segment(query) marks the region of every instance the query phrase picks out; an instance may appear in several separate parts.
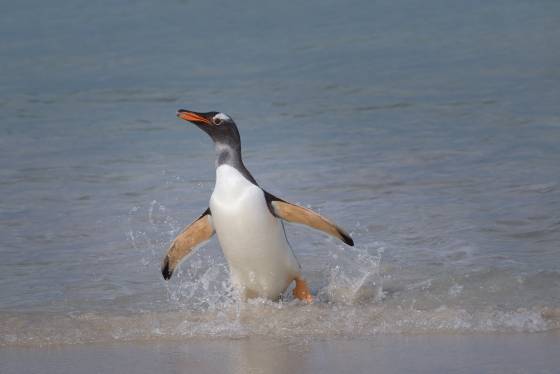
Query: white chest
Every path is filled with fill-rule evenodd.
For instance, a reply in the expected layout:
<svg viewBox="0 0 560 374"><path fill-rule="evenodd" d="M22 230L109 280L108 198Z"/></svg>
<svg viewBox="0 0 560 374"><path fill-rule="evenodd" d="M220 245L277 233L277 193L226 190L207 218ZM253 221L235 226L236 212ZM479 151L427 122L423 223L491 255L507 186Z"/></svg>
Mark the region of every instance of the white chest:
<svg viewBox="0 0 560 374"><path fill-rule="evenodd" d="M299 272L299 266L286 239L282 224L279 220L270 213L263 191L257 186L253 184L234 168L227 165L220 165L216 171L216 184L210 200L210 208L214 227L219 241L230 268L233 282L239 287L267 297L277 297Z"/></svg>
<svg viewBox="0 0 560 374"><path fill-rule="evenodd" d="M212 198L224 203L233 202L242 198L247 194L253 192L255 188L260 191L260 189L248 180L238 171L234 168L228 165L221 165L216 170L216 182L212 197Z"/></svg>
<svg viewBox="0 0 560 374"><path fill-rule="evenodd" d="M269 211L263 192L260 188L249 181L233 167L226 165L222 165L217 168L216 175L216 184L210 200L210 207L214 226L223 248L233 246L244 238L254 236L255 231L267 231L272 229L277 220Z"/></svg>

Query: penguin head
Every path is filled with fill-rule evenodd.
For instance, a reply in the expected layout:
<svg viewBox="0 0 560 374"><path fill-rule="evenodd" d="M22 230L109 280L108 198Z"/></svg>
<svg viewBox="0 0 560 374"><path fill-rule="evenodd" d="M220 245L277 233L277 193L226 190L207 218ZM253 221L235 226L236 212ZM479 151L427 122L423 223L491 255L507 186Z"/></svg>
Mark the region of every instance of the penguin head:
<svg viewBox="0 0 560 374"><path fill-rule="evenodd" d="M194 124L209 135L216 145L224 145L232 147L236 149L240 147L240 135L236 125L232 118L223 113L217 112L209 112L203 113L195 112L183 109L179 109L177 113L178 117Z"/></svg>

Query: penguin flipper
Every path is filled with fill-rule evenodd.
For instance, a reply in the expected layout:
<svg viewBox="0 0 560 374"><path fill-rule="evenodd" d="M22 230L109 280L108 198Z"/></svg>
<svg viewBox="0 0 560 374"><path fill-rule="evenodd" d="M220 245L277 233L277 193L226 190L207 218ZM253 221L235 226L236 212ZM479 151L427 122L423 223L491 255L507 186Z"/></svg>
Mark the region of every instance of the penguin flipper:
<svg viewBox="0 0 560 374"><path fill-rule="evenodd" d="M212 224L210 208L208 208L202 215L184 229L174 240L171 244L162 262L161 271L164 279L170 279L176 267L186 255L187 255L198 245L210 239L215 232Z"/></svg>
<svg viewBox="0 0 560 374"><path fill-rule="evenodd" d="M273 214L277 217L289 222L303 224L324 232L341 240L346 244L350 246L354 246L353 240L346 231L335 224L326 218L311 210L285 201L267 192L265 192L268 204Z"/></svg>

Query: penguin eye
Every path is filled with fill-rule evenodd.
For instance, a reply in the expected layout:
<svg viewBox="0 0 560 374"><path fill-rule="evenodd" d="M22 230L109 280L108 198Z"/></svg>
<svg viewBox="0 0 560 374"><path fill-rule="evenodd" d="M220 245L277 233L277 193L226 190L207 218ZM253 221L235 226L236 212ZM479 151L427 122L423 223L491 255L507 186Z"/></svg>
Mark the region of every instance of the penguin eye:
<svg viewBox="0 0 560 374"><path fill-rule="evenodd" d="M223 121L221 120L223 119L218 118L214 118L213 121L215 125L221 125Z"/></svg>

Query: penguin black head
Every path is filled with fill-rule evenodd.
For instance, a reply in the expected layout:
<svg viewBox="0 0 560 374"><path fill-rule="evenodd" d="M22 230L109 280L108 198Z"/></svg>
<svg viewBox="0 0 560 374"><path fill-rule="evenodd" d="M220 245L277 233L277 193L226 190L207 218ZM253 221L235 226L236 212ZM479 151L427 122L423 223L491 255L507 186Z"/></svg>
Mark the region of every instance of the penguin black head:
<svg viewBox="0 0 560 374"><path fill-rule="evenodd" d="M223 113L217 112L213 112L199 113L183 109L179 109L177 113L178 117L194 124L209 135L217 146L220 145L228 146L238 151L240 147L240 136L236 125L232 118Z"/></svg>
<svg viewBox="0 0 560 374"><path fill-rule="evenodd" d="M209 135L212 139L215 145L216 153L216 166L227 164L236 168L251 181L256 184L253 178L243 164L241 153L241 144L240 135L236 125L232 118L223 113L217 112L210 112L202 113L181 109L177 112L178 117L194 124Z"/></svg>

